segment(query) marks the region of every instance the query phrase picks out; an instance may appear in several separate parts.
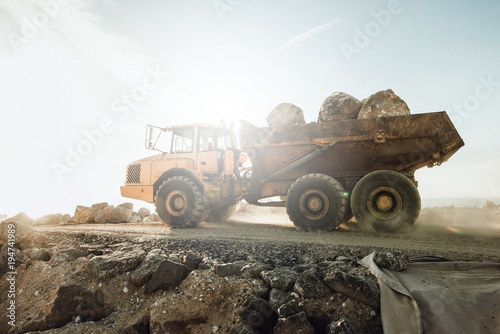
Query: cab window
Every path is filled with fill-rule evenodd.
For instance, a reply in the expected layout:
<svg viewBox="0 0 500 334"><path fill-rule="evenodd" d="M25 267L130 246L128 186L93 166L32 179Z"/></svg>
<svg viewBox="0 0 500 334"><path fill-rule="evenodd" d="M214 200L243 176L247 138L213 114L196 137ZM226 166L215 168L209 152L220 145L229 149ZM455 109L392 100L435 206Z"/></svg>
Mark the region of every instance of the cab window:
<svg viewBox="0 0 500 334"><path fill-rule="evenodd" d="M176 129L173 129L172 152L173 153L188 153L193 152L194 136L194 128L180 128Z"/></svg>

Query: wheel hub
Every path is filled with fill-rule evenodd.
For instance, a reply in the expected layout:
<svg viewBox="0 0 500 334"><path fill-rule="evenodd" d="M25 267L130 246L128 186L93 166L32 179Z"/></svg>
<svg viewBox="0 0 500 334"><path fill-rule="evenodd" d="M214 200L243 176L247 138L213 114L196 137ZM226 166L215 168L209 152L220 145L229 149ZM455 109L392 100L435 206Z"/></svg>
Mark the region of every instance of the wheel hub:
<svg viewBox="0 0 500 334"><path fill-rule="evenodd" d="M327 213L329 209L329 201L327 195L323 191L316 189L312 189L307 191L302 194L299 200L299 209L302 214L307 218L313 220L317 220L323 218Z"/></svg>
<svg viewBox="0 0 500 334"><path fill-rule="evenodd" d="M169 213L170 214L174 216L180 216L184 214L187 210L188 206L188 201L187 197L185 193L179 190L175 190L171 192L167 195L166 202L166 208Z"/></svg>
<svg viewBox="0 0 500 334"><path fill-rule="evenodd" d="M367 198L367 206L369 211L376 217L382 219L389 219L393 218L399 214L402 210L403 203L402 198L398 191L393 188L389 187L382 186L374 189L370 192Z"/></svg>

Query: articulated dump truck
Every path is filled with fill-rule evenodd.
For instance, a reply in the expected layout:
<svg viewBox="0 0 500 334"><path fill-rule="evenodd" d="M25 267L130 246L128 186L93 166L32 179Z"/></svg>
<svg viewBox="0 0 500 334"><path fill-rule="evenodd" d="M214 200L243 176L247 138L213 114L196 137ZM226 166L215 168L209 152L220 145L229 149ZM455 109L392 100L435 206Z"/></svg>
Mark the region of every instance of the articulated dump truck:
<svg viewBox="0 0 500 334"><path fill-rule="evenodd" d="M332 230L353 217L360 224L382 230L394 231L414 224L420 213L421 202L414 174L417 169L439 165L449 159L464 143L445 111L430 113L380 118L361 119L261 128L242 122L239 132L241 148L237 147L235 132L220 125L195 124L162 128L147 126L146 148L160 150L160 154L134 162L127 167L125 186L121 187L122 196L154 203L161 220L173 227L191 227L203 221L219 221L226 218L240 200L244 199L250 204L262 206L284 206L292 223L303 230Z"/></svg>

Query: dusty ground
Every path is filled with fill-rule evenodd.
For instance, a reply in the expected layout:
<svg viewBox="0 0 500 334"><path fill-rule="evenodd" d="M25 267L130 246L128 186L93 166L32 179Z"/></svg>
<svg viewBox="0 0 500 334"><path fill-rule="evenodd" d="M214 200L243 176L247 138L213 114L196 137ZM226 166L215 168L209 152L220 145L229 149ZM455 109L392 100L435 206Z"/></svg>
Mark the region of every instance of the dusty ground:
<svg viewBox="0 0 500 334"><path fill-rule="evenodd" d="M383 252L401 250L411 257L426 256L438 256L457 261L477 261L500 262L500 223L497 219L497 213L487 213L477 208L454 208L424 209L417 224L407 231L398 233L385 233L363 230L354 222L342 225L334 232L304 232L295 228L281 209L261 208L256 210L244 208L227 223L204 223L193 229L170 229L161 222L126 224L35 226L36 231L44 232L52 246L71 239L84 249L98 245L111 249L128 245L136 246L147 252L155 248L162 249L165 255L176 256L190 252L226 263L254 257L259 261L277 266L291 266L308 262L315 263L337 256L347 256L355 259L364 257L374 251ZM92 291L103 290L106 303L106 317L99 321L82 323L75 319L64 327L43 332L52 334L61 333L226 333L233 327L242 323L236 314L250 294L268 293L259 280L217 276L213 271L195 270L173 291L158 291L148 296L143 288L132 285L129 271L106 281L91 279L86 270L89 258L83 257L53 268L47 262L31 261L18 268L18 312L25 320L40 317L47 300L52 299L55 291L62 285L80 284ZM381 333L379 312L357 301L336 293L314 302L326 310L347 316L362 333ZM161 327L168 319L172 327ZM25 332L30 328L24 328L18 332ZM6 282L2 278L1 289Z"/></svg>
<svg viewBox="0 0 500 334"><path fill-rule="evenodd" d="M413 227L406 231L397 233L388 233L373 231L363 231L356 222L341 225L337 230L330 232L305 232L297 229L280 209L257 208L258 211L236 213L229 222L219 223L204 223L193 229L170 229L161 222L154 223L89 225L45 226L36 228L52 235L71 235L84 237L86 241L92 241L92 236L106 236L112 240L133 240L137 242L148 240L182 240L191 239L244 241L255 243L284 244L295 243L316 245L325 248L344 246L369 254L373 251L383 252L393 250L402 250L410 256L439 256L452 260L500 262L500 222L496 222L488 216L477 216L483 211L460 208L424 209L419 220Z"/></svg>

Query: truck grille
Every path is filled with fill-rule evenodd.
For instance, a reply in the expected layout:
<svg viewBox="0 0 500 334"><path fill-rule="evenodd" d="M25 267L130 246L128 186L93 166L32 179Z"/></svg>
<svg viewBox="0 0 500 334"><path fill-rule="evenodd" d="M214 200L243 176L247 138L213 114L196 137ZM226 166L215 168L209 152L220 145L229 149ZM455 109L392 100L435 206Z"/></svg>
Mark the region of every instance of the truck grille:
<svg viewBox="0 0 500 334"><path fill-rule="evenodd" d="M134 165L129 165L127 169L126 183L129 184L138 184L140 183L141 165L142 164L136 164Z"/></svg>

